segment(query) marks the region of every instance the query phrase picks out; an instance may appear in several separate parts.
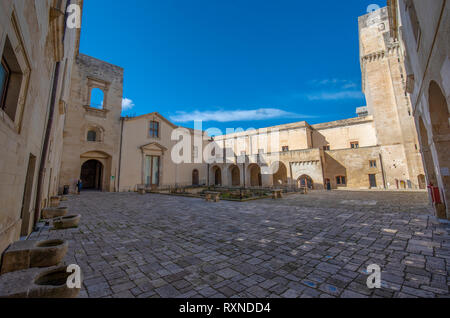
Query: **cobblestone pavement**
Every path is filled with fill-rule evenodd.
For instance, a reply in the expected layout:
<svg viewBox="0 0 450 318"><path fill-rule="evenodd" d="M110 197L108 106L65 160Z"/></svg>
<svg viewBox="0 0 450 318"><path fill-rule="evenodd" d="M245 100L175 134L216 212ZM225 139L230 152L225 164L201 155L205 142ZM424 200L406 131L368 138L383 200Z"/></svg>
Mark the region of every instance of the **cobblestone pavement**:
<svg viewBox="0 0 450 318"><path fill-rule="evenodd" d="M329 192L316 192L306 195L295 194L276 201L269 199L242 203L224 201L217 203L207 203L199 199L151 194L143 195L132 193L84 193L80 196L71 196L64 205L70 207L70 214L83 214L80 228L63 231L52 231L47 226L32 235L32 239L63 238L69 240L70 250L65 260L68 264L76 263L81 266L84 276L84 286L80 297L359 297L449 297L450 247L450 224L439 222L429 214L426 193L333 191ZM379 264L382 269L382 289L369 290L366 284L368 275L366 271L368 264Z"/></svg>

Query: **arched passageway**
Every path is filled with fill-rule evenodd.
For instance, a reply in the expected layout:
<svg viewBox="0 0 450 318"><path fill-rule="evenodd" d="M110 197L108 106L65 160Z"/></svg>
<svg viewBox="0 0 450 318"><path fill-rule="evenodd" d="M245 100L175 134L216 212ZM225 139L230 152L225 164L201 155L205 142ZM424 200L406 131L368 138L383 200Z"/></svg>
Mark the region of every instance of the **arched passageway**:
<svg viewBox="0 0 450 318"><path fill-rule="evenodd" d="M448 205L450 201L450 173L448 172L450 165L450 141L448 138L450 135L450 126L449 119L450 113L445 95L443 93L440 86L436 82L432 81L429 88L429 110L431 122L432 136L432 140L437 158L435 158L434 162L439 164L437 171L440 171L440 175L442 184L434 184L437 186L441 187L441 194L444 195L443 201L444 205ZM450 211L447 210L447 218L450 218ZM441 213L440 217L445 217L445 215Z"/></svg>
<svg viewBox="0 0 450 318"><path fill-rule="evenodd" d="M433 159L431 151L429 145L429 139L427 130L423 121L422 117L419 117L419 126L418 124L420 138L421 142L421 149L424 167L426 173L428 177L428 182L433 183L431 184L437 185L437 181L435 171Z"/></svg>
<svg viewBox="0 0 450 318"><path fill-rule="evenodd" d="M262 185L262 180L261 169L257 164L253 164L249 166L250 182L250 186L255 187L261 187Z"/></svg>
<svg viewBox="0 0 450 318"><path fill-rule="evenodd" d="M220 167L216 166L214 168L213 166L214 180L214 185L217 186L221 186L222 184L222 175Z"/></svg>
<svg viewBox="0 0 450 318"><path fill-rule="evenodd" d="M307 175L301 175L297 180L297 184L299 188L303 188L306 187L310 189L313 189L314 187L314 183L312 179L312 178Z"/></svg>
<svg viewBox="0 0 450 318"><path fill-rule="evenodd" d="M87 161L82 165L81 170L81 174L80 178L83 184L83 189L102 190L103 176L103 167L102 163L97 160L92 159Z"/></svg>
<svg viewBox="0 0 450 318"><path fill-rule="evenodd" d="M287 169L284 163L281 162L277 162L272 165L273 179L273 184L274 186L283 185L287 185L288 181L287 173Z"/></svg>
<svg viewBox="0 0 450 318"><path fill-rule="evenodd" d="M231 183L232 186L240 186L240 169L235 165L230 167Z"/></svg>

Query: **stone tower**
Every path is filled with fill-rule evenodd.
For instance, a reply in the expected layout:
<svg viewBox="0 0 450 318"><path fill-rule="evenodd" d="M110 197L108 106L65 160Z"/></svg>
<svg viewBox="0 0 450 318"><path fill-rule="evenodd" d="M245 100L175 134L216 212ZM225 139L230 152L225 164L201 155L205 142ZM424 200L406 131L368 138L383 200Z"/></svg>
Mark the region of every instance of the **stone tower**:
<svg viewBox="0 0 450 318"><path fill-rule="evenodd" d="M382 8L359 18L360 53L362 74L362 87L366 97L369 116L373 115L378 145L381 145L381 159L384 164L383 168L387 187L391 189L425 187L423 167L410 99L406 91L406 74L404 64L404 55L397 39L391 37L389 25L389 18L387 8Z"/></svg>

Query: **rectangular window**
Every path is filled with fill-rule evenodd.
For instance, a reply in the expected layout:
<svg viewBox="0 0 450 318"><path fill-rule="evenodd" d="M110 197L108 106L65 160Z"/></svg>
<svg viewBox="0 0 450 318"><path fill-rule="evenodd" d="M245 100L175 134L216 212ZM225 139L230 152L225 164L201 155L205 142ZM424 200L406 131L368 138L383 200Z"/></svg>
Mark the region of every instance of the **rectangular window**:
<svg viewBox="0 0 450 318"><path fill-rule="evenodd" d="M283 152L288 152L289 150L289 146L283 146L282 149Z"/></svg>
<svg viewBox="0 0 450 318"><path fill-rule="evenodd" d="M377 161L375 160L370 160L369 162L370 168L376 168L377 166Z"/></svg>
<svg viewBox="0 0 450 318"><path fill-rule="evenodd" d="M159 122L153 121L151 121L150 124L149 132L149 136L152 138L159 138Z"/></svg>
<svg viewBox="0 0 450 318"><path fill-rule="evenodd" d="M413 33L418 47L418 45L420 38L421 33L420 28L419 22L416 11L415 6L412 0L408 0L405 2L406 8L406 10L409 16Z"/></svg>
<svg viewBox="0 0 450 318"><path fill-rule="evenodd" d="M1 98L0 102L1 108L13 122L16 120L16 114L19 107L19 100L21 92L22 81L24 76L20 67L20 64L17 58L16 53L8 37L7 36L1 61L1 71L0 80L2 83L0 94L1 94Z"/></svg>
<svg viewBox="0 0 450 318"><path fill-rule="evenodd" d="M375 174L369 174L369 180L370 188L375 188L377 187L376 176Z"/></svg>
<svg viewBox="0 0 450 318"><path fill-rule="evenodd" d="M337 185L346 185L346 177L344 176L338 176L337 175L336 180Z"/></svg>
<svg viewBox="0 0 450 318"><path fill-rule="evenodd" d="M323 150L325 151L329 151L330 149L330 145L325 145L327 146L323 146Z"/></svg>
<svg viewBox="0 0 450 318"><path fill-rule="evenodd" d="M359 142L357 141L352 142L350 144L352 149L356 149L359 148Z"/></svg>
<svg viewBox="0 0 450 318"><path fill-rule="evenodd" d="M6 93L10 77L10 70L5 60L2 58L0 66L0 103L1 109L4 109L5 107Z"/></svg>

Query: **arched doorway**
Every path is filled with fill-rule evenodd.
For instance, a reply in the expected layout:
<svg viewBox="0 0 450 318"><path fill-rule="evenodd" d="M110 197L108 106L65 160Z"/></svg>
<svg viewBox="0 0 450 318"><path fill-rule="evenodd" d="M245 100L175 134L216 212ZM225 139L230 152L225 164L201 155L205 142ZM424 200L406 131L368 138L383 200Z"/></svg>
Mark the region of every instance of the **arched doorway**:
<svg viewBox="0 0 450 318"><path fill-rule="evenodd" d="M429 111L430 115L433 141L434 146L437 157L434 161L439 163L439 166L442 184L434 184L441 187L441 192L444 196L443 200L446 205L450 200L450 175L448 171L450 166L450 142L448 138L450 134L450 125L449 120L450 114L446 98L437 82L431 81L429 89ZM443 213L441 217L445 217L445 213ZM446 218L450 218L449 213Z"/></svg>
<svg viewBox="0 0 450 318"><path fill-rule="evenodd" d="M312 178L307 175L301 175L297 180L297 184L299 188L303 188L306 187L310 189L313 189L314 185Z"/></svg>
<svg viewBox="0 0 450 318"><path fill-rule="evenodd" d="M232 186L236 187L240 186L240 169L236 166L235 165L230 167L231 183Z"/></svg>
<svg viewBox="0 0 450 318"><path fill-rule="evenodd" d="M272 165L273 180L273 184L274 186L285 185L288 183L287 170L287 169L284 163L280 162L277 162Z"/></svg>
<svg viewBox="0 0 450 318"><path fill-rule="evenodd" d="M102 190L103 172L103 167L102 163L97 160L94 159L86 161L82 166L81 169L81 174L80 178L83 183L83 189Z"/></svg>
<svg viewBox="0 0 450 318"><path fill-rule="evenodd" d="M196 169L194 169L192 173L192 185L197 186L199 185L199 171Z"/></svg>
<svg viewBox="0 0 450 318"><path fill-rule="evenodd" d="M419 189L426 189L426 182L425 175L422 174L418 176L418 181Z"/></svg>
<svg viewBox="0 0 450 318"><path fill-rule="evenodd" d="M261 187L262 185L262 180L261 169L257 164L253 164L249 166L250 178L250 186L255 187Z"/></svg>
<svg viewBox="0 0 450 318"><path fill-rule="evenodd" d="M214 185L217 186L221 186L222 184L222 178L221 169L217 166L216 165L213 169L214 175Z"/></svg>

